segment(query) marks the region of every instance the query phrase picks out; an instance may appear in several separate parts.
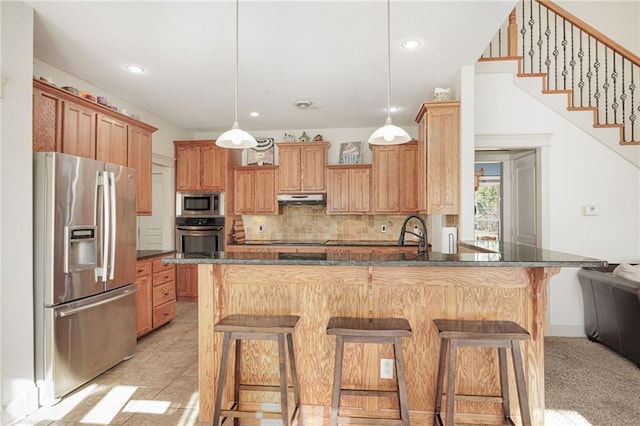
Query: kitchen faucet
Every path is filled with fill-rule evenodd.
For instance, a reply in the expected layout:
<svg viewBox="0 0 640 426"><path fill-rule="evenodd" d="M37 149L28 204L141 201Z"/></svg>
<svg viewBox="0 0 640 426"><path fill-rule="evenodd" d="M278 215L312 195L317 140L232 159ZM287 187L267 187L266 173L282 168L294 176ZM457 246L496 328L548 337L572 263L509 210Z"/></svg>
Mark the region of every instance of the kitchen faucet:
<svg viewBox="0 0 640 426"><path fill-rule="evenodd" d="M428 244L427 234L427 230L426 225L424 220L421 216L415 215L408 215L405 219L402 225L398 242L398 246L403 246L405 241L405 234L408 233L420 238L418 249L418 253L423 252L427 252ZM406 229L407 224L410 220L415 218L419 220L422 226L422 233L413 232Z"/></svg>

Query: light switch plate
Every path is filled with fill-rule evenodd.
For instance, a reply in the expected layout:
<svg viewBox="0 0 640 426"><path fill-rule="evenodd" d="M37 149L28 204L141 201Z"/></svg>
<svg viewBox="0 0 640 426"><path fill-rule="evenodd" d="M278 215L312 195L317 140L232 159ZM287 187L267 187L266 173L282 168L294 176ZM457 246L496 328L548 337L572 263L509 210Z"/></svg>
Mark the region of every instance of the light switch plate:
<svg viewBox="0 0 640 426"><path fill-rule="evenodd" d="M600 213L599 212L598 206L594 205L584 205L583 208L583 215L586 216L596 216Z"/></svg>

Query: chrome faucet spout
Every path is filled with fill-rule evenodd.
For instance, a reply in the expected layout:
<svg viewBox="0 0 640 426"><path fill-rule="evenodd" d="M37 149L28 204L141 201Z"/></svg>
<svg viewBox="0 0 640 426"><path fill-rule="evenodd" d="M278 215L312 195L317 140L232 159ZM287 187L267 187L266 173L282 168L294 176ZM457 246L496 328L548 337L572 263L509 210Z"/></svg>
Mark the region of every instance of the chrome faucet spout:
<svg viewBox="0 0 640 426"><path fill-rule="evenodd" d="M405 234L409 233L419 238L420 239L418 249L418 253L427 251L428 243L427 229L426 224L424 220L421 216L415 215L410 215L405 218L402 225L398 242L398 246L403 246L405 242ZM412 219L416 219L420 222L422 229L421 234L406 229L408 222Z"/></svg>

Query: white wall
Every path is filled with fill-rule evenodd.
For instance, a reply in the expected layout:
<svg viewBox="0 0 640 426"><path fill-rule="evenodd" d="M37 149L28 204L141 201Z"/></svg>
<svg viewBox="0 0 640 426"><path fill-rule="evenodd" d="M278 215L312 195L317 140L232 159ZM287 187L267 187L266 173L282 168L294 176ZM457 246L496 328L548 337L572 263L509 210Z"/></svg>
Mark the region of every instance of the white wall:
<svg viewBox="0 0 640 426"><path fill-rule="evenodd" d="M27 414L37 408L37 393L34 380L32 263L32 153L31 149L32 129L32 77L33 11L22 3L2 1L0 5L1 17L1 61L0 74L6 81L2 87L1 109L0 180L0 368L2 415L2 425Z"/></svg>
<svg viewBox="0 0 640 426"><path fill-rule="evenodd" d="M163 156L173 158L174 154L173 147L173 140L189 139L191 133L167 120L128 102L123 98L126 94L117 95L103 90L84 80L79 79L72 75L66 72L34 58L33 63L33 75L37 77L45 76L53 78L54 84L59 87L70 86L90 92L95 96L106 96L109 102L121 108L125 108L131 113L139 115L141 121L151 125L159 129L153 134L152 141L152 152Z"/></svg>
<svg viewBox="0 0 640 426"><path fill-rule="evenodd" d="M634 0L555 0L554 2L613 40L636 55L640 55L640 14L640 0Z"/></svg>
<svg viewBox="0 0 640 426"><path fill-rule="evenodd" d="M596 140L514 85L512 74L476 74L475 124L476 136L503 135L551 134L547 154L546 164L542 164L549 181L542 212L543 248L607 260L612 263L640 259L640 171ZM549 314L549 334L583 335L583 320L582 297L575 269L565 269L551 280ZM587 217L582 214L582 206L593 203L599 207L600 215ZM512 142L508 136L502 142L504 147L509 147Z"/></svg>
<svg viewBox="0 0 640 426"><path fill-rule="evenodd" d="M339 156L340 144L346 142L361 141L361 163L366 164L371 164L371 151L367 142L368 138L377 128L327 128L325 129L289 129L273 131L274 130L266 130L249 131L255 137L261 137L274 138L274 142L283 142L285 133L294 135L298 139L304 131L311 139L318 134L322 135L324 140L331 143L328 152L328 164L339 164ZM215 133L201 133L192 134L192 139L215 139L223 132ZM417 126L403 126L403 129L408 132L412 138L417 139L417 134L418 130ZM416 116L420 106L416 106ZM246 164L246 156L243 160L243 164ZM277 149L275 161L277 165ZM381 120L380 127L385 123ZM242 122L240 126L242 129Z"/></svg>

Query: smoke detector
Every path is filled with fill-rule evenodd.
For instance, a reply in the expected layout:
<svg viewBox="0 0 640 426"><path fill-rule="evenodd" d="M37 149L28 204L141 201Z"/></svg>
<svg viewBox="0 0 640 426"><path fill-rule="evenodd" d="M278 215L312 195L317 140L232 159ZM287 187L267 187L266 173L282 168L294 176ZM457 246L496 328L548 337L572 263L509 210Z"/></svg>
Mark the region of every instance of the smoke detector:
<svg viewBox="0 0 640 426"><path fill-rule="evenodd" d="M305 109L309 108L312 104L312 102L307 100L297 100L295 103L296 106L300 109Z"/></svg>

